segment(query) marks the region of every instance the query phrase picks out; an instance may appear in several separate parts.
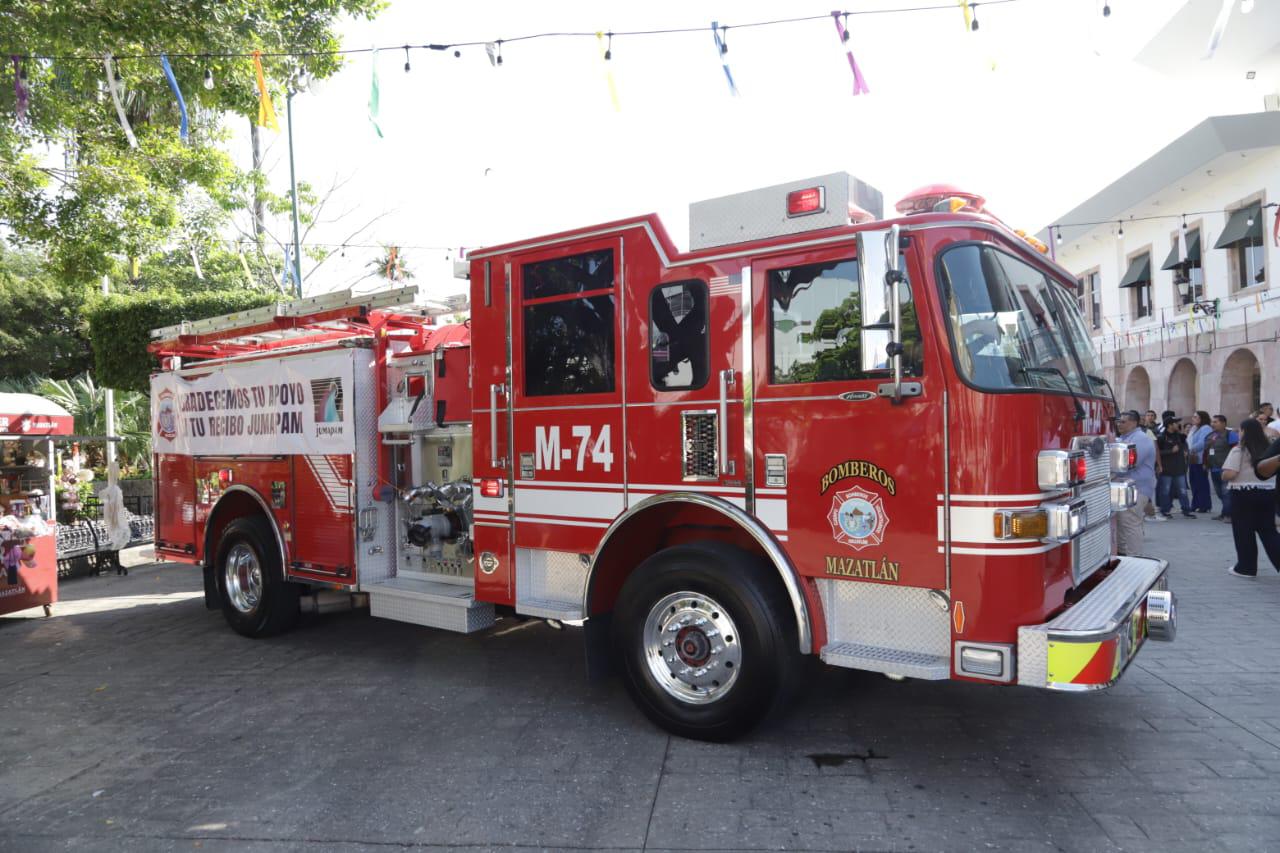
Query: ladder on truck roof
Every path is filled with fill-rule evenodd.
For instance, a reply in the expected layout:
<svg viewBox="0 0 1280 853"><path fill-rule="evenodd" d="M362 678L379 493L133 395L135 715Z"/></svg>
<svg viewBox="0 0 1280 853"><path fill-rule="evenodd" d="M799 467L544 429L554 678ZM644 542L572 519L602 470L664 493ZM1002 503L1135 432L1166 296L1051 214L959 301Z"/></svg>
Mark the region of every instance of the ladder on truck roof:
<svg viewBox="0 0 1280 853"><path fill-rule="evenodd" d="M373 311L411 304L418 291L416 284L385 291L353 295L350 289L226 314L199 320L187 321L151 330L149 350L157 354L178 354L199 358L216 358L256 351L322 342L369 333L368 329L354 325Z"/></svg>

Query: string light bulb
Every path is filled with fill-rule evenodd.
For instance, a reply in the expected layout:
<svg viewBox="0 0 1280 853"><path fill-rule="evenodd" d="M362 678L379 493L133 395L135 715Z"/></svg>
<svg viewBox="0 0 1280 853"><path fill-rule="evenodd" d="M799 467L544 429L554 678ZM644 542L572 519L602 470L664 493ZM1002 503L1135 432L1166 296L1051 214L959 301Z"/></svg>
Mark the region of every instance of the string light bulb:
<svg viewBox="0 0 1280 853"><path fill-rule="evenodd" d="M730 28L726 25L721 26L720 51L721 55L727 54L728 50L727 43L727 30Z"/></svg>
<svg viewBox="0 0 1280 853"><path fill-rule="evenodd" d="M607 44L606 49L604 53L604 60L608 61L612 59L611 46L612 36L612 32L606 33L607 39Z"/></svg>
<svg viewBox="0 0 1280 853"><path fill-rule="evenodd" d="M1061 246L1063 242L1061 231L1061 227L1060 225L1056 227L1056 245Z"/></svg>
<svg viewBox="0 0 1280 853"><path fill-rule="evenodd" d="M1104 0L1104 4L1103 8L1102 13L1104 17L1109 17L1111 14L1111 9L1108 2Z"/></svg>
<svg viewBox="0 0 1280 853"><path fill-rule="evenodd" d="M203 75L203 87L207 90L213 90L215 85L212 69L206 68Z"/></svg>
<svg viewBox="0 0 1280 853"><path fill-rule="evenodd" d="M1253 227L1255 222L1254 218L1251 214L1247 219L1247 226L1251 228Z"/></svg>
<svg viewBox="0 0 1280 853"><path fill-rule="evenodd" d="M404 45L405 59L404 67L404 71L407 73L411 71L410 57L409 50L410 50L409 45Z"/></svg>
<svg viewBox="0 0 1280 853"><path fill-rule="evenodd" d="M847 43L850 38L848 27L848 12L843 12L843 24L842 41Z"/></svg>
<svg viewBox="0 0 1280 853"><path fill-rule="evenodd" d="M496 63L499 67L503 64L503 60L502 49L503 40L500 39L496 41L497 49Z"/></svg>
<svg viewBox="0 0 1280 853"><path fill-rule="evenodd" d="M1123 223L1122 221L1118 221L1118 237L1123 238L1124 234Z"/></svg>
<svg viewBox="0 0 1280 853"><path fill-rule="evenodd" d="M1182 219L1181 228L1185 235L1188 227L1186 221L1185 214L1182 214Z"/></svg>
<svg viewBox="0 0 1280 853"><path fill-rule="evenodd" d="M971 31L976 32L979 30L979 23L977 15L977 3L970 3L970 9L972 13L971 27Z"/></svg>

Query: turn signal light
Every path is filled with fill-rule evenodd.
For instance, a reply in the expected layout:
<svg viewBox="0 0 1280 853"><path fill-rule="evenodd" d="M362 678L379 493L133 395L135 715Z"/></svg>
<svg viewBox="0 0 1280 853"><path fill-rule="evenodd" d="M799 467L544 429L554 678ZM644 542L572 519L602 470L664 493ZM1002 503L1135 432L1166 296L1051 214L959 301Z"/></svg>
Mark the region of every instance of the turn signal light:
<svg viewBox="0 0 1280 853"><path fill-rule="evenodd" d="M994 536L998 539L1023 538L1036 539L1046 538L1049 533L1048 513L1042 509L1020 511L1012 510L998 510L994 516Z"/></svg>
<svg viewBox="0 0 1280 853"><path fill-rule="evenodd" d="M503 482L499 479L482 479L481 484L481 493L482 497L499 498L503 496Z"/></svg>
<svg viewBox="0 0 1280 853"><path fill-rule="evenodd" d="M787 196L787 216L792 217L821 212L825 210L825 191L823 187L813 187L790 192Z"/></svg>

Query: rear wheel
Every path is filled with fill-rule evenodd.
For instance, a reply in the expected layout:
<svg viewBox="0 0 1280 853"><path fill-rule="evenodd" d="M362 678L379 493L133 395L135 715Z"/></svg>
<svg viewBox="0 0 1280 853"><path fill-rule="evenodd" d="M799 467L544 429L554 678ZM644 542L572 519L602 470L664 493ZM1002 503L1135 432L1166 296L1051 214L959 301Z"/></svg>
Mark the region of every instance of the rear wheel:
<svg viewBox="0 0 1280 853"><path fill-rule="evenodd" d="M219 542L214 568L222 609L227 622L238 632L248 637L260 637L283 632L295 625L299 611L299 587L285 581L278 548L271 527L260 516L236 519L227 526Z"/></svg>
<svg viewBox="0 0 1280 853"><path fill-rule="evenodd" d="M675 547L656 553L635 570L622 589L614 618L614 648L627 688L642 711L659 726L684 737L716 741L730 740L748 732L780 702L799 666L793 613L772 567L753 555L720 543L708 542Z"/></svg>

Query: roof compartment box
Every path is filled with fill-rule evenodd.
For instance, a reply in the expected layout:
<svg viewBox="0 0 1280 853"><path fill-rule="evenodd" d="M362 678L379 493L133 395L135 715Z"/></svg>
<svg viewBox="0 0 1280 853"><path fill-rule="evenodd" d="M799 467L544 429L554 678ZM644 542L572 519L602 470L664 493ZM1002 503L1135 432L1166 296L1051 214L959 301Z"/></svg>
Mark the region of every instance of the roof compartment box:
<svg viewBox="0 0 1280 853"><path fill-rule="evenodd" d="M690 251L845 225L852 222L883 218L883 196L879 191L844 171L691 203L690 214Z"/></svg>

